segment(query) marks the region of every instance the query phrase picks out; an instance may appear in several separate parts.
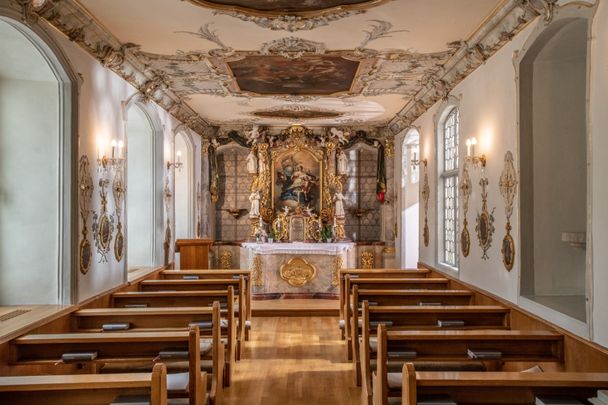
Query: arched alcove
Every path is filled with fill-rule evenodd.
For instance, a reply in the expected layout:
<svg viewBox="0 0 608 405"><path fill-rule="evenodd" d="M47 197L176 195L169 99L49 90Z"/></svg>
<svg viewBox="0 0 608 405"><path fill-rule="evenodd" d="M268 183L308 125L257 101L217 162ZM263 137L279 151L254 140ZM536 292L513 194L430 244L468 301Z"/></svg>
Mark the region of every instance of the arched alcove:
<svg viewBox="0 0 608 405"><path fill-rule="evenodd" d="M74 132L76 112L75 80L65 60L44 30L37 26L25 26L10 11L0 7L0 119L0 305L47 304L71 303L77 292L72 290L75 264L73 251L77 222L74 215L73 183L75 154Z"/></svg>
<svg viewBox="0 0 608 405"><path fill-rule="evenodd" d="M584 322L586 318L586 255L585 246L587 227L587 126L588 20L584 18L561 18L550 25L528 46L519 63L520 152L521 176L520 209L521 255L521 295L527 298Z"/></svg>
<svg viewBox="0 0 608 405"><path fill-rule="evenodd" d="M160 133L145 106L135 103L128 108L127 113L126 131L127 157L127 191L126 196L127 210L127 262L129 269L154 266L161 263L162 251L163 220L162 201L162 165L158 153L161 144Z"/></svg>
<svg viewBox="0 0 608 405"><path fill-rule="evenodd" d="M400 175L400 191L399 218L401 263L401 267L406 268L414 268L417 266L419 254L419 188L420 166L411 164L415 161L420 162L420 153L419 146L420 138L419 131L415 128L411 128L405 132L401 148Z"/></svg>
<svg viewBox="0 0 608 405"><path fill-rule="evenodd" d="M194 211L195 207L194 200L194 150L193 145L188 135L182 132L178 132L175 137L174 154L174 162L182 165L175 170L175 235L176 239L194 238L194 228L195 220Z"/></svg>

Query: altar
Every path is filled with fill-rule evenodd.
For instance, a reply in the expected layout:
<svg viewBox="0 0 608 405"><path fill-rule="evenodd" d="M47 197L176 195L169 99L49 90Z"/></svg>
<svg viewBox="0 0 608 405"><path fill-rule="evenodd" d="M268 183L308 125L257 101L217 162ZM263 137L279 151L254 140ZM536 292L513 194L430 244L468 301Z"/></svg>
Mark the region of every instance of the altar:
<svg viewBox="0 0 608 405"><path fill-rule="evenodd" d="M291 243L242 243L240 251L240 259L241 267L252 270L252 285L254 296L272 298L287 296L315 297L324 298L338 296L338 275L341 268L356 267L356 261L354 244L349 242L337 243L315 243L293 242Z"/></svg>

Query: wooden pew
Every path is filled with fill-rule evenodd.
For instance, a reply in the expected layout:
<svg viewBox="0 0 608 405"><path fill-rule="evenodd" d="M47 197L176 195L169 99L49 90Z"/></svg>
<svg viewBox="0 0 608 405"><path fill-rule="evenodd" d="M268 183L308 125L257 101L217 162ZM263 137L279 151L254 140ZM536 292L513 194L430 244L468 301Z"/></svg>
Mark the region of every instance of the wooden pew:
<svg viewBox="0 0 608 405"><path fill-rule="evenodd" d="M181 279L197 277L204 280L211 279L239 278L242 274L245 284L244 292L245 298L245 337L245 341L249 340L249 334L251 327L251 319L252 309L251 305L252 295L251 270L247 269L223 270L225 269L211 269L207 270L164 270L159 273L159 277L162 279Z"/></svg>
<svg viewBox="0 0 608 405"><path fill-rule="evenodd" d="M240 275L238 279L215 279L193 280L174 279L164 280L144 280L139 285L141 291L196 291L225 290L232 286L234 293L237 298L238 306L233 308L237 316L236 320L237 328L236 332L237 340L237 359L240 359L242 342L244 341L245 335L246 306L245 303L245 283L244 276Z"/></svg>
<svg viewBox="0 0 608 405"><path fill-rule="evenodd" d="M353 308L352 291L354 286L358 286L359 289L380 289L385 290L392 289L405 290L403 289L430 290L447 290L450 282L444 278L383 278L379 277L373 278L352 278L348 273L345 277L345 287L344 326L345 336L347 343L347 354L348 360L352 360L352 344L351 340L352 336L351 328L353 313Z"/></svg>
<svg viewBox="0 0 608 405"><path fill-rule="evenodd" d="M563 347L563 335L549 331L508 331L496 330L428 331L387 331L385 324L380 324L377 330L378 338L376 371L373 375L373 404L378 405L387 405L389 397L401 396L401 392L393 389L388 380L389 353L393 362L412 362L423 367L425 363L437 362L446 365L437 369L446 369L453 363L481 362L490 364L489 369L500 368L503 362L525 363L530 362L555 362L562 363L564 358ZM467 350L482 351L497 351L502 354L496 358L472 359L467 354Z"/></svg>
<svg viewBox="0 0 608 405"><path fill-rule="evenodd" d="M159 291L143 292L139 291L125 292L119 292L112 294L110 303L114 307L139 306L139 305L150 308L172 307L208 307L217 301L227 309L221 311L226 317L227 324L226 333L227 337L225 358L227 371L226 371L227 385L231 381L236 360L241 358L238 350L237 337L234 310L234 298L233 287L231 286L226 290L198 291Z"/></svg>
<svg viewBox="0 0 608 405"><path fill-rule="evenodd" d="M376 357L376 333L378 324L383 323L388 330L468 330L483 329L504 330L509 329L509 309L501 306L369 306L368 301L363 301L360 331L361 339L353 339L353 346L355 373L355 381L357 385L362 385L364 403L369 404L372 399L372 374ZM456 320L464 322L464 326L450 325L438 326L439 320L443 321Z"/></svg>
<svg viewBox="0 0 608 405"><path fill-rule="evenodd" d="M162 361L170 371L176 368L180 370L185 366L187 373L169 374L167 378L167 389L169 396L184 397L188 396L190 405L205 404L203 381L201 370L201 341L198 327L192 327L187 331L129 332L103 333L29 334L11 341L9 366L12 374L16 375L39 374L75 374L90 373L139 372L152 368L155 362ZM217 348L218 356L212 358L212 374L209 392L209 398L212 404L220 404L222 399L223 347L218 335L214 339L213 345ZM81 359L67 362L62 359L65 354L97 352L97 357L90 359ZM180 354L165 357L160 354L167 351Z"/></svg>
<svg viewBox="0 0 608 405"><path fill-rule="evenodd" d="M351 279L356 278L421 278L428 277L430 270L426 269L339 269L339 289L340 319L344 319L343 313L345 298L345 288L346 276L349 275Z"/></svg>
<svg viewBox="0 0 608 405"><path fill-rule="evenodd" d="M115 323L122 323L130 325L128 331L140 332L182 330L188 329L193 324L198 324L202 338L208 336L212 338L217 331L220 339L225 339L227 343L230 337L228 333L229 328L221 329L220 324L220 313L219 302L213 308L201 307L116 308L104 308L82 309L74 312L72 318L72 332L102 332L104 325ZM233 376L234 368L234 354L228 350L228 344L224 344L226 351L225 356L224 381L225 386L229 386ZM200 326L205 322L205 327Z"/></svg>
<svg viewBox="0 0 608 405"><path fill-rule="evenodd" d="M155 364L151 373L100 374L60 375L25 376L0 377L0 403L16 405L43 404L48 405L107 405L111 403L118 397L134 396L139 397L145 397L151 405L167 405L167 373L166 366L161 363ZM202 383L202 389L206 392L206 386ZM206 374L201 378L206 381Z"/></svg>
<svg viewBox="0 0 608 405"><path fill-rule="evenodd" d="M401 380L402 390L401 404L406 405L415 405L426 396L448 396L457 403L494 405L504 403L515 405L535 405L535 396L561 396L579 399L583 404L589 397L596 397L598 389L608 389L608 373L546 372L542 373L502 372L416 372L413 363L406 363L403 367L403 373L391 376L391 380Z"/></svg>

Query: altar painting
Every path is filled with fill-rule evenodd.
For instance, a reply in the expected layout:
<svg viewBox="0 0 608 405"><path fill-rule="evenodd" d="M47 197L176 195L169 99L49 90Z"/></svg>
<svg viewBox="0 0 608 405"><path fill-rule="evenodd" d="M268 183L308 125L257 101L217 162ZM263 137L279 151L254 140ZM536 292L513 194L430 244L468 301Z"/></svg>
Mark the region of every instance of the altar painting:
<svg viewBox="0 0 608 405"><path fill-rule="evenodd" d="M305 211L308 208L318 213L321 209L321 189L322 176L321 163L311 152L304 150L283 153L275 159L273 163L273 203L275 211L282 210L287 206L292 211L298 207Z"/></svg>

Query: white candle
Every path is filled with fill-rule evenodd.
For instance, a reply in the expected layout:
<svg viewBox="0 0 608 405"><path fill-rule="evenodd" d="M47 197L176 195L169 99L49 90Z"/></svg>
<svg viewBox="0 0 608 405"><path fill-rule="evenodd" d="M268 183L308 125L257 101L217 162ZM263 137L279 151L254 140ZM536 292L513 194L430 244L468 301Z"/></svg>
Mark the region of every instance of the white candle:
<svg viewBox="0 0 608 405"><path fill-rule="evenodd" d="M118 142L118 158L123 158L123 153L124 143L122 140Z"/></svg>
<svg viewBox="0 0 608 405"><path fill-rule="evenodd" d="M470 157L471 155L471 140L470 138L466 140L467 152L467 157Z"/></svg>
<svg viewBox="0 0 608 405"><path fill-rule="evenodd" d="M475 147L477 143L477 142L476 138L472 138L471 141L471 152L472 156L476 156L475 153Z"/></svg>
<svg viewBox="0 0 608 405"><path fill-rule="evenodd" d="M111 156L113 160L115 157L115 151L117 144L116 140L114 138L111 142L111 151L112 153Z"/></svg>
<svg viewBox="0 0 608 405"><path fill-rule="evenodd" d="M181 161L181 154L182 154L180 150L179 149L176 153L177 159L177 163L180 163Z"/></svg>

